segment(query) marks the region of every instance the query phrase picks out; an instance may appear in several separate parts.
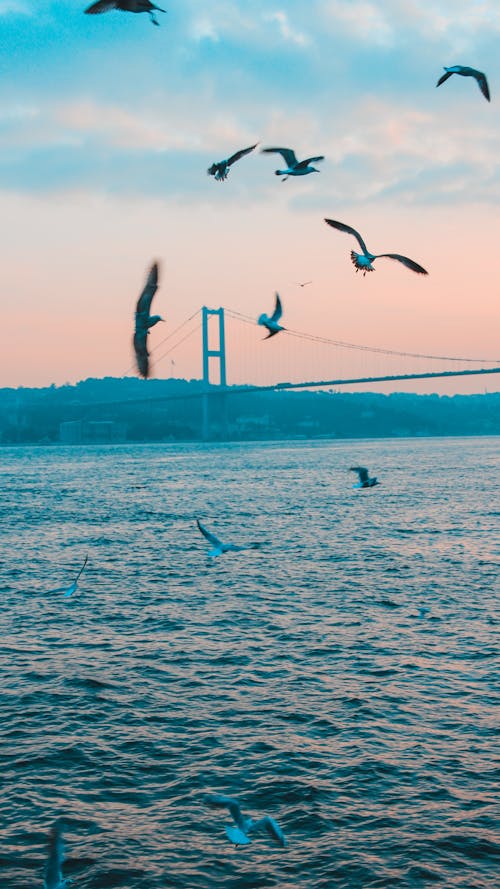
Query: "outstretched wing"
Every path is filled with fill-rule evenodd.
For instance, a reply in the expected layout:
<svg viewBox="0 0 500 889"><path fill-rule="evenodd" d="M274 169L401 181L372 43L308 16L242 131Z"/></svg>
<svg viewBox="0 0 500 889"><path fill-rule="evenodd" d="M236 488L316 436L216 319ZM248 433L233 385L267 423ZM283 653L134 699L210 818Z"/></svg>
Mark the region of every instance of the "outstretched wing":
<svg viewBox="0 0 500 889"><path fill-rule="evenodd" d="M138 371L143 378L148 378L149 372L149 353L147 347L147 330L145 327L135 331L133 344Z"/></svg>
<svg viewBox="0 0 500 889"><path fill-rule="evenodd" d="M207 804L215 808L226 808L230 813L236 826L245 834L247 826L245 819L241 811L240 804L236 799L228 797L222 794L208 794L205 800Z"/></svg>
<svg viewBox="0 0 500 889"><path fill-rule="evenodd" d="M257 147L258 143L256 143L249 147L236 152L227 160L227 165L231 165L243 157L251 152Z"/></svg>
<svg viewBox="0 0 500 889"><path fill-rule="evenodd" d="M55 825L51 832L49 844L49 853L45 871L45 889L58 889L62 881L62 866L64 859L64 848L60 826Z"/></svg>
<svg viewBox="0 0 500 889"><path fill-rule="evenodd" d="M274 819L269 816L265 816L252 824L248 831L250 833L255 831L266 830L275 842L282 847L286 847L287 843L285 836L280 827Z"/></svg>
<svg viewBox="0 0 500 889"><path fill-rule="evenodd" d="M276 291L276 299L275 308L273 314L270 319L271 322L277 323L281 317L283 312L282 305L279 294Z"/></svg>
<svg viewBox="0 0 500 889"><path fill-rule="evenodd" d="M311 157L304 160L300 162L296 165L298 170L299 169L304 168L310 164L308 163L312 163L321 161L326 158L323 157L325 156L318 156L316 157Z"/></svg>
<svg viewBox="0 0 500 889"><path fill-rule="evenodd" d="M437 88L439 86L451 77L454 72L449 72L449 71L440 77L436 85Z"/></svg>
<svg viewBox="0 0 500 889"><path fill-rule="evenodd" d="M296 166L298 162L295 154L293 150L286 148L277 148L268 148L262 149L262 153L276 153L281 154L285 162L290 169Z"/></svg>
<svg viewBox="0 0 500 889"><path fill-rule="evenodd" d="M347 225L340 222L325 218L325 222L332 227L343 232L348 233L354 236L358 242L364 254L369 254L365 243L360 234L353 228Z"/></svg>
<svg viewBox="0 0 500 889"><path fill-rule="evenodd" d="M85 568L88 561L88 555L86 555L84 562L77 575L74 582L76 584L78 581Z"/></svg>
<svg viewBox="0 0 500 889"><path fill-rule="evenodd" d="M424 268L412 260L407 257L397 254L380 254L375 258L390 258L400 262L410 269L417 273L427 275L428 273Z"/></svg>
<svg viewBox="0 0 500 889"><path fill-rule="evenodd" d="M136 307L136 313L145 314L149 315L152 301L158 287L158 280L159 270L158 263L154 262L149 272L145 286L138 300Z"/></svg>
<svg viewBox="0 0 500 889"><path fill-rule="evenodd" d="M86 9L83 11L87 14L99 14L118 8L116 0L98 0L98 2L92 4Z"/></svg>
<svg viewBox="0 0 500 889"><path fill-rule="evenodd" d="M490 94L488 85L486 77L484 73L476 71L474 75L477 81L479 87L482 93L487 100L490 101Z"/></svg>
<svg viewBox="0 0 500 889"><path fill-rule="evenodd" d="M220 548L223 544L215 535L208 531L197 518L197 524L198 528L201 533L207 540L210 544L216 548Z"/></svg>
<svg viewBox="0 0 500 889"><path fill-rule="evenodd" d="M367 481L369 476L368 471L366 468L358 466L359 467L351 467L350 470L355 472L358 474L360 482L362 483Z"/></svg>

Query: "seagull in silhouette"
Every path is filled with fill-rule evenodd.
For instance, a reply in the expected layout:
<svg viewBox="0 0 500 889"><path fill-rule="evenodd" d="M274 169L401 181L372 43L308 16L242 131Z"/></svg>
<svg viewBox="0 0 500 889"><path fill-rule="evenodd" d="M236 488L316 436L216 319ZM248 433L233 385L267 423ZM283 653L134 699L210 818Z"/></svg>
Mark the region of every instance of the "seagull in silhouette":
<svg viewBox="0 0 500 889"><path fill-rule="evenodd" d="M290 176L301 176L320 171L310 164L324 160L324 156L310 157L302 161L298 161L296 156L293 150L288 148L273 148L262 149L262 153L280 153L288 167L283 170L276 170L275 175L285 177L281 180L284 181Z"/></svg>
<svg viewBox="0 0 500 889"><path fill-rule="evenodd" d="M407 267L417 273L427 275L428 273L424 268L412 260L399 254L390 253L374 255L369 252L364 241L359 233L353 228L340 222L325 218L325 222L332 227L339 230L353 235L358 242L364 254L359 254L351 250L351 259L356 268L356 272L361 269L364 275L369 271L375 270L372 264L375 259L384 257L399 261Z"/></svg>
<svg viewBox="0 0 500 889"><path fill-rule="evenodd" d="M104 13L114 9L134 13L148 13L153 24L159 26L159 23L155 17L154 11L160 11L166 14L166 11L147 0L99 0L85 9L85 13L92 15Z"/></svg>
<svg viewBox="0 0 500 889"><path fill-rule="evenodd" d="M67 587L64 587L53 590L53 593L64 593L64 597L69 597L76 591L79 579L85 568L88 561L88 556L86 555L85 559L83 564L71 585Z"/></svg>
<svg viewBox="0 0 500 889"><path fill-rule="evenodd" d="M69 880L63 879L62 872L62 867L64 860L64 846L60 826L56 824L52 829L49 844L49 853L45 871L44 889L66 889L69 885Z"/></svg>
<svg viewBox="0 0 500 889"><path fill-rule="evenodd" d="M226 826L225 831L229 840L236 845L245 845L251 842L249 834L265 830L279 846L286 847L287 843L284 833L273 818L266 816L256 821L243 815L239 803L236 799L220 794L209 794L206 798L206 803L210 806L216 808L227 808L234 822L234 826Z"/></svg>
<svg viewBox="0 0 500 889"><path fill-rule="evenodd" d="M308 281L301 283L302 282L297 282L297 286L304 288L304 287L309 285L312 284L312 281Z"/></svg>
<svg viewBox="0 0 500 889"><path fill-rule="evenodd" d="M357 473L359 478L359 483L352 486L355 488L368 488L380 484L376 477L370 477L367 469L358 465L357 467L351 467L350 470Z"/></svg>
<svg viewBox="0 0 500 889"><path fill-rule="evenodd" d="M150 316L151 303L158 287L158 277L159 271L157 262L155 262L151 268L144 288L137 302L135 314L135 331L133 341L134 348L138 370L142 377L148 378L150 369L149 364L149 353L147 347L147 338L149 333L149 329L159 322L164 320L161 316L157 315Z"/></svg>
<svg viewBox="0 0 500 889"><path fill-rule="evenodd" d="M441 76L436 85L437 88L454 74L458 74L462 76L469 77L471 76L475 78L482 93L487 100L490 101L490 92L485 74L471 67L458 65L449 67L444 66L445 74Z"/></svg>
<svg viewBox="0 0 500 889"><path fill-rule="evenodd" d="M282 315L283 311L279 294L277 292L274 312L270 317L264 313L260 315L257 322L260 325L265 327L268 331L268 335L263 339L267 339L286 329L278 323Z"/></svg>
<svg viewBox="0 0 500 889"><path fill-rule="evenodd" d="M231 543L225 543L222 541L212 533L197 519L197 525L200 532L211 545L212 549L208 553L209 558L214 558L227 552L239 552L248 549L255 549L259 547L260 543L254 543L243 546L238 546Z"/></svg>
<svg viewBox="0 0 500 889"><path fill-rule="evenodd" d="M254 150L257 147L258 143L257 143L249 147L238 151L227 159L212 164L207 171L208 175L213 176L218 181L224 181L227 179L229 172L229 168L237 161Z"/></svg>

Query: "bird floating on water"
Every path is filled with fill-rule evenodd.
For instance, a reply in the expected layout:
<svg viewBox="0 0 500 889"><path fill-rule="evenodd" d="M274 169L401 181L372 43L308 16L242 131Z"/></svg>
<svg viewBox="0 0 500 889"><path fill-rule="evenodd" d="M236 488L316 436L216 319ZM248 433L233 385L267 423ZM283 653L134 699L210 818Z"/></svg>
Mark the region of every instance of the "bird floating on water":
<svg viewBox="0 0 500 889"><path fill-rule="evenodd" d="M148 0L99 0L85 9L85 13L93 15L107 12L115 9L132 13L148 13L153 24L159 26L159 23L155 17L154 12L159 11L165 13L167 11L157 6Z"/></svg>
<svg viewBox="0 0 500 889"><path fill-rule="evenodd" d="M290 176L301 176L320 171L311 165L314 163L324 160L324 156L310 157L302 161L298 161L296 156L293 150L288 148L276 148L266 148L262 149L262 153L276 153L281 154L288 168L282 170L276 170L275 175L284 177L282 181L284 181Z"/></svg>
<svg viewBox="0 0 500 889"><path fill-rule="evenodd" d="M64 593L64 597L69 597L76 591L79 579L85 568L88 561L88 555L86 555L82 566L79 571L74 580L69 587L65 587L59 588L53 591L55 593Z"/></svg>
<svg viewBox="0 0 500 889"><path fill-rule="evenodd" d="M45 870L44 889L66 889L69 885L69 880L63 879L62 872L62 867L64 860L64 847L60 825L56 824L52 829L49 844L49 854Z"/></svg>
<svg viewBox="0 0 500 889"><path fill-rule="evenodd" d="M444 66L445 74L441 76L436 85L438 87L452 76L452 74L458 74L467 77L471 76L475 78L482 93L489 103L490 99L490 94L487 80L484 73L473 68L465 66L458 65L448 67Z"/></svg>
<svg viewBox="0 0 500 889"><path fill-rule="evenodd" d="M234 821L234 826L226 826L225 831L229 840L236 845L248 845L251 841L249 834L265 830L278 845L286 847L287 841L283 832L275 820L268 815L256 821L243 815L239 803L236 799L220 794L209 794L206 798L206 803L215 808L227 808Z"/></svg>
<svg viewBox="0 0 500 889"><path fill-rule="evenodd" d="M164 319L158 315L151 316L150 312L152 300L158 287L158 279L159 271L158 264L156 261L151 268L144 288L137 302L135 314L135 330L133 342L137 365L139 372L144 378L148 378L150 369L149 362L149 353L147 347L147 338L149 333L149 329Z"/></svg>
<svg viewBox="0 0 500 889"><path fill-rule="evenodd" d="M229 168L237 161L254 150L258 146L258 142L250 147L237 151L227 159L222 161L213 163L207 170L208 175L213 176L218 181L224 181L227 179L229 172Z"/></svg>
<svg viewBox="0 0 500 889"><path fill-rule="evenodd" d="M359 483L352 486L355 488L368 488L380 484L377 479L377 477L369 477L368 469L360 466L352 467L349 470L357 473L359 478Z"/></svg>
<svg viewBox="0 0 500 889"><path fill-rule="evenodd" d="M263 339L267 339L275 335L285 329L285 328L278 323L282 315L283 311L280 297L278 293L276 293L275 309L271 317L265 314L260 315L257 322L260 325L265 327L268 331L268 335Z"/></svg>
<svg viewBox="0 0 500 889"><path fill-rule="evenodd" d="M359 254L351 250L351 259L357 271L362 270L364 275L369 271L375 270L372 264L377 258L390 258L400 262L410 269L417 273L427 275L428 273L423 267L407 257L394 253L390 253L374 255L369 252L364 241L359 233L353 228L340 222L325 218L325 222L332 227L339 230L353 235L357 240L364 254Z"/></svg>

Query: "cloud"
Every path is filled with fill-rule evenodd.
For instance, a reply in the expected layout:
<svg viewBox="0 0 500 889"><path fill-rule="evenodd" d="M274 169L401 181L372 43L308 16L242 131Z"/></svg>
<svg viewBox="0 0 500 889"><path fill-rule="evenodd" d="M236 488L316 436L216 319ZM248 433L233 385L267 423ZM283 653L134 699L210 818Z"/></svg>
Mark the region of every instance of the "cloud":
<svg viewBox="0 0 500 889"><path fill-rule="evenodd" d="M395 39L395 31L390 21L377 5L366 0L327 0L324 7L326 15L336 25L340 25L344 30L357 39L385 47L393 46Z"/></svg>
<svg viewBox="0 0 500 889"><path fill-rule="evenodd" d="M305 34L293 28L290 24L287 14L282 11L278 11L266 14L264 17L265 21L273 23L275 22L278 26L279 32L284 41L300 46L305 46L311 43L310 38Z"/></svg>

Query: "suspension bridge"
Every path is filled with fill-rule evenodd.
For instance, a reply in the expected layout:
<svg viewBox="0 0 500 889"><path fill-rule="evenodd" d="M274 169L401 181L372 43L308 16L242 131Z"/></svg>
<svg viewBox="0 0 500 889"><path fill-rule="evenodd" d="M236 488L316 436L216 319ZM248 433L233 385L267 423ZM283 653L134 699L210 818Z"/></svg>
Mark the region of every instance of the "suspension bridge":
<svg viewBox="0 0 500 889"><path fill-rule="evenodd" d="M201 399L203 438L210 438L210 427L215 423L220 426L225 424L226 397L241 394L304 389L329 391L352 386L364 387L387 382L486 376L500 373L500 358L463 357L409 352L343 341L287 328L269 343L262 343L263 331L252 317L228 308L211 309L204 306L195 312L151 349L154 373L157 377L162 363L169 359L169 377L199 380L201 384L195 391L128 400L128 404L158 403L196 398ZM198 360L201 340L201 363L193 376L193 368Z"/></svg>

